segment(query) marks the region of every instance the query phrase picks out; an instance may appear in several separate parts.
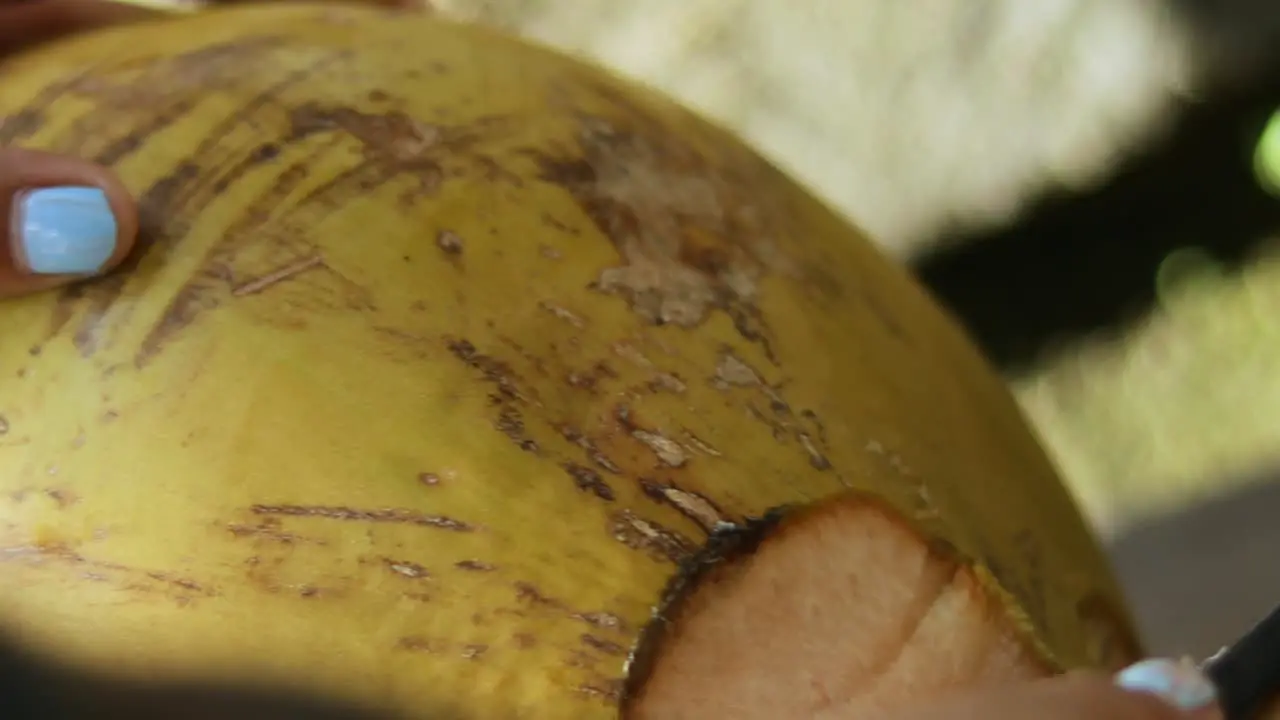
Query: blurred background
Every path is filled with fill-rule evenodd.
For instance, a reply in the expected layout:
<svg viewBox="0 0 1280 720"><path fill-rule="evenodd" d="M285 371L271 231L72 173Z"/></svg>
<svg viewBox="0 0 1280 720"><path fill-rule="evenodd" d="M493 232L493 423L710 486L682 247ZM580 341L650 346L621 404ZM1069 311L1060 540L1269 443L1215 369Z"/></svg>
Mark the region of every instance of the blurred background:
<svg viewBox="0 0 1280 720"><path fill-rule="evenodd" d="M888 252L909 266L968 329L1004 375L1092 521L1109 544L1154 651L1207 655L1245 629L1280 599L1280 568L1272 560L1280 539L1280 394L1280 255L1269 247L1280 226L1280 122L1267 133L1280 101L1280 14L1267 0L805 0L430 0L445 15L487 23L583 56L662 89L732 128L869 232Z"/></svg>

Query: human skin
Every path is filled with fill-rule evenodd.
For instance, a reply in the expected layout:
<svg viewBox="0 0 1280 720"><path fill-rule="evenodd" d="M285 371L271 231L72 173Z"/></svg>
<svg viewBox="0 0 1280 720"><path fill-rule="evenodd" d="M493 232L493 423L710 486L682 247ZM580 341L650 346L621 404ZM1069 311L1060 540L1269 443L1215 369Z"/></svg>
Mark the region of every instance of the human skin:
<svg viewBox="0 0 1280 720"><path fill-rule="evenodd" d="M935 699L919 709L905 712L892 720L1024 720L1028 718L1049 720L1221 720L1221 714L1212 706L1188 712L1178 709L1152 694L1128 691L1119 687L1105 674L1089 672L1075 672L1047 679L974 689L953 697Z"/></svg>

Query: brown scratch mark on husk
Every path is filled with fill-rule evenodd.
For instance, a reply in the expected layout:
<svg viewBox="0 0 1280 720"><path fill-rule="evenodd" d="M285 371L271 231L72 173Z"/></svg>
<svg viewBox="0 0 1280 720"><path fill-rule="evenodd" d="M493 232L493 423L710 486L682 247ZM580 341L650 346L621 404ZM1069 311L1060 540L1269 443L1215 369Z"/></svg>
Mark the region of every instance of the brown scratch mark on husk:
<svg viewBox="0 0 1280 720"><path fill-rule="evenodd" d="M702 495L670 484L665 484L647 479L641 479L641 486L646 495L672 507L701 526L704 530L710 533L735 522L728 515L709 499Z"/></svg>
<svg viewBox="0 0 1280 720"><path fill-rule="evenodd" d="M688 457L683 447L676 442L659 433L640 429L632 430L632 436L650 448L662 463L673 468L683 467L688 462Z"/></svg>
<svg viewBox="0 0 1280 720"><path fill-rule="evenodd" d="M612 344L611 349L617 355L642 368L650 368L654 367L654 363L638 348L634 344L624 341L619 341Z"/></svg>
<svg viewBox="0 0 1280 720"><path fill-rule="evenodd" d="M524 401L525 397L517 387L517 376L509 364L480 352L469 340L454 338L445 338L446 347L459 360L482 373L485 379L496 386L499 394L506 399Z"/></svg>
<svg viewBox="0 0 1280 720"><path fill-rule="evenodd" d="M89 101L95 108L79 115L55 137L54 147L104 165L117 164L141 150L150 139L179 122L215 92L234 82L236 68L246 62L263 61L279 43L278 38L256 37L214 44L170 56L146 56L96 67L67 88L67 93ZM135 122L120 122L120 115L133 116Z"/></svg>
<svg viewBox="0 0 1280 720"><path fill-rule="evenodd" d="M122 589L137 592L154 592L160 587L179 605L185 605L200 597L217 597L220 593L209 585L171 572L133 567L119 563L91 559L62 544L42 544L13 546L0 548L0 562L19 561L37 565L57 562L80 569L80 579L96 582L111 581Z"/></svg>
<svg viewBox="0 0 1280 720"><path fill-rule="evenodd" d="M0 119L0 144L9 145L29 138L41 129L47 121L46 115L48 103L56 98L48 97L50 88L47 88L29 104L37 107L28 106Z"/></svg>
<svg viewBox="0 0 1280 720"><path fill-rule="evenodd" d="M580 637L581 642L588 647L608 655L624 656L628 653L628 649L621 645L610 640L593 635L589 633L583 633Z"/></svg>
<svg viewBox="0 0 1280 720"><path fill-rule="evenodd" d="M318 518L347 521L406 524L459 532L470 532L477 529L472 525L446 516L425 514L421 512L400 508L361 509L337 506L275 505L255 504L249 508L254 515L268 515Z"/></svg>
<svg viewBox="0 0 1280 720"><path fill-rule="evenodd" d="M793 440L805 453L811 467L822 472L835 469L826 454L827 441L825 428L815 411L808 409L795 413L790 404L782 394L781 385L772 385L731 347L725 346L720 349L714 376L708 381L712 387L722 391L737 389L752 390L767 403L768 411L763 410L754 402L747 400L746 408L751 415L769 428L774 438L780 441Z"/></svg>
<svg viewBox="0 0 1280 720"><path fill-rule="evenodd" d="M573 619L581 621L597 628L625 632L629 632L629 625L620 617L612 613L600 611L586 612L573 608L563 601L559 599L546 596L532 583L522 581L514 583L517 599L534 606L543 607L564 614Z"/></svg>
<svg viewBox="0 0 1280 720"><path fill-rule="evenodd" d="M586 324L583 318L569 310L545 300L539 302L539 307L574 327L580 329L585 328Z"/></svg>
<svg viewBox="0 0 1280 720"><path fill-rule="evenodd" d="M565 440L582 449L589 460L594 464L612 474L616 475L621 474L622 470L615 462L601 452L591 439L575 427L565 424L560 424L555 428Z"/></svg>
<svg viewBox="0 0 1280 720"><path fill-rule="evenodd" d="M710 456L717 457L722 457L723 455L719 450L685 427L682 432L686 440L693 448Z"/></svg>
<svg viewBox="0 0 1280 720"><path fill-rule="evenodd" d="M134 359L135 367L141 369L147 366L161 351L168 341L180 331L190 325L202 311L217 306L217 300L205 294L205 287L192 280L175 295L141 343Z"/></svg>
<svg viewBox="0 0 1280 720"><path fill-rule="evenodd" d="M651 392L667 392L672 394L681 395L687 391L687 385L676 373L661 372L654 375L646 384Z"/></svg>
<svg viewBox="0 0 1280 720"><path fill-rule="evenodd" d="M227 152L227 142L234 132L244 127L259 128L264 125L281 124L286 112L279 99L286 93L335 64L349 57L349 53L327 51L312 58L280 79L257 92L209 131L188 157L208 170L202 174L200 182L190 186L181 201L188 205L207 202L256 168L273 162L282 155L289 146L290 138L284 137L284 129L276 133L276 137L256 142L249 151Z"/></svg>
<svg viewBox="0 0 1280 720"><path fill-rule="evenodd" d="M601 383L607 380L619 378L617 372L612 369L607 362L602 360L595 362L588 370L569 370L565 376L565 382L572 387L593 394L597 394Z"/></svg>
<svg viewBox="0 0 1280 720"><path fill-rule="evenodd" d="M402 637L397 641L396 648L405 651L423 653L436 653L441 652L445 649L446 645L443 641L431 639L418 635Z"/></svg>
<svg viewBox="0 0 1280 720"><path fill-rule="evenodd" d="M610 515L610 534L616 540L633 549L643 551L656 559L669 561L678 564L697 551L697 544L679 533L652 520L640 517L630 510L622 510Z"/></svg>
<svg viewBox="0 0 1280 720"><path fill-rule="evenodd" d="M30 140L38 131L44 128L51 110L58 101L63 98L77 86L100 71L97 66L79 71L64 79L44 86L17 111L0 119L0 146L18 145Z"/></svg>
<svg viewBox="0 0 1280 720"><path fill-rule="evenodd" d="M382 559L388 570L401 577L412 579L421 579L430 577L430 573L420 564L405 560L399 560L388 558Z"/></svg>
<svg viewBox="0 0 1280 720"><path fill-rule="evenodd" d="M230 523L225 527L231 535L238 538L250 538L266 540L286 545L291 545L300 543L322 545L327 545L326 542L282 530L278 519L269 517L257 524L251 525L240 523Z"/></svg>
<svg viewBox="0 0 1280 720"><path fill-rule="evenodd" d="M579 693L591 697L598 698L611 705L617 705L622 700L624 680L618 679L612 680L599 680L589 683L584 683L578 686Z"/></svg>
<svg viewBox="0 0 1280 720"><path fill-rule="evenodd" d="M232 295L238 297L259 293L272 286L313 269L324 267L324 260L318 253L309 257L298 260L257 278L235 286L232 290Z"/></svg>
<svg viewBox="0 0 1280 720"><path fill-rule="evenodd" d="M437 233L436 240L436 244L439 249L453 260L455 261L463 254L464 244L462 238L458 233L451 230L442 230Z"/></svg>
<svg viewBox="0 0 1280 720"><path fill-rule="evenodd" d="M617 498L612 489L595 470L573 462L565 462L561 466L573 480L576 487L585 492L590 492L600 499L611 502Z"/></svg>
<svg viewBox="0 0 1280 720"><path fill-rule="evenodd" d="M444 163L451 160L465 160L472 173L484 173L493 162L474 148L484 140L506 127L507 119L493 116L481 118L457 127L426 123L397 110L380 113L369 113L346 106L309 102L293 107L291 114L292 137L302 138L321 133L339 132L358 141L363 152L363 159L311 192L300 204L312 202L323 204L361 192L367 192L399 178L409 178L415 185L401 196L402 201L409 203L434 192L447 176Z"/></svg>
<svg viewBox="0 0 1280 720"><path fill-rule="evenodd" d="M620 404L615 407L614 417L622 428L632 437L647 447L663 465L673 468L680 468L685 466L688 461L688 454L682 446L659 432L642 427L629 406L624 404Z"/></svg>
<svg viewBox="0 0 1280 720"><path fill-rule="evenodd" d="M452 355L467 366L479 371L487 381L495 386L496 391L490 395L491 404L498 410L493 426L496 430L507 437L521 450L535 454L542 454L538 443L527 435L521 407L528 404L540 405L532 390L524 390L519 383L519 377L508 363L481 352L469 341L447 336L444 340L447 348Z"/></svg>
<svg viewBox="0 0 1280 720"><path fill-rule="evenodd" d="M779 242L786 232L775 219L789 218L789 211L762 186L762 179L774 172L749 152L725 145L715 154L681 139L685 135L646 108L602 87L596 92L614 108L609 114L578 114L577 152L555 154L531 151L541 167L541 179L564 188L618 251L623 264L603 270L593 286L602 292L621 297L647 322L691 328L700 325L713 310L729 315L740 335L763 348L770 360L775 360L770 331L757 303L762 279L770 272L799 277L798 267L782 253Z"/></svg>
<svg viewBox="0 0 1280 720"><path fill-rule="evenodd" d="M76 283L62 289L58 294L55 302L51 310L44 342L54 339L64 330L73 318L77 304L85 294L86 283Z"/></svg>
<svg viewBox="0 0 1280 720"><path fill-rule="evenodd" d="M76 493L64 488L49 488L45 490L45 495L50 499L54 501L60 509L65 509L79 502L80 498Z"/></svg>
<svg viewBox="0 0 1280 720"><path fill-rule="evenodd" d="M487 644L466 644L459 653L463 660L478 660L490 650Z"/></svg>

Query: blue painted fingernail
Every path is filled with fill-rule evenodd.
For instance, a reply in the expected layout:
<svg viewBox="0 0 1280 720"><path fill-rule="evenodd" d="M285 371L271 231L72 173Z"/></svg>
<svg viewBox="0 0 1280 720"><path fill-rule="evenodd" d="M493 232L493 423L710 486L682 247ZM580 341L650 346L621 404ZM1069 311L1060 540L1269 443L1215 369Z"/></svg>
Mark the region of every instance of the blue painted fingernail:
<svg viewBox="0 0 1280 720"><path fill-rule="evenodd" d="M19 262L34 274L92 274L100 271L115 252L118 229L110 204L104 192L96 187L65 186L30 190L16 196L11 227L20 257Z"/></svg>
<svg viewBox="0 0 1280 720"><path fill-rule="evenodd" d="M1153 694L1178 708L1189 711L1206 707L1216 700L1216 691L1211 681L1193 664L1163 659L1153 659L1141 661L1122 670L1113 678L1116 684L1128 690Z"/></svg>

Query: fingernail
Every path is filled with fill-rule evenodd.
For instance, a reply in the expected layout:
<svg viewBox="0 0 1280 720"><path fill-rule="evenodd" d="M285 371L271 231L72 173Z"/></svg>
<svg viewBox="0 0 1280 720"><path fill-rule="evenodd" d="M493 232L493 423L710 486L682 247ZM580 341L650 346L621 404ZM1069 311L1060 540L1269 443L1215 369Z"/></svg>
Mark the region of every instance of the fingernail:
<svg viewBox="0 0 1280 720"><path fill-rule="evenodd" d="M1113 678L1116 684L1128 690L1153 694L1180 709L1189 711L1204 708L1216 700L1216 690L1212 683L1194 664L1164 659L1151 659L1141 661L1122 670Z"/></svg>
<svg viewBox="0 0 1280 720"><path fill-rule="evenodd" d="M61 274L80 275L98 273L115 252L118 228L109 202L104 192L96 187L67 186L35 189L16 195L12 212L11 229L20 264L33 274Z"/></svg>

